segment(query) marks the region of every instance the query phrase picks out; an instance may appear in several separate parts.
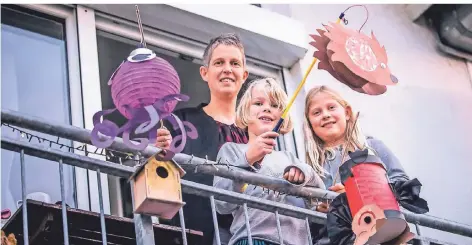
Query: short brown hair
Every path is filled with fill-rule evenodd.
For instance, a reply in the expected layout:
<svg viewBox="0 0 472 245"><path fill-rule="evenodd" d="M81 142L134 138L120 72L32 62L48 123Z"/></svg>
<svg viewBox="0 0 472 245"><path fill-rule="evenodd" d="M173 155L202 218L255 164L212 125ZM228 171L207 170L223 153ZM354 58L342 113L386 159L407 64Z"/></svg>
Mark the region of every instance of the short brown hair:
<svg viewBox="0 0 472 245"><path fill-rule="evenodd" d="M272 78L262 78L251 82L246 91L242 96L236 111L236 125L243 130L247 130L248 122L248 113L252 98L252 91L254 87L260 84L264 84L267 86L264 86L266 92L272 103L275 103L282 112L286 107L288 103L288 96L277 81ZM280 129L280 134L286 134L290 132L293 128L293 123L290 115L287 115Z"/></svg>
<svg viewBox="0 0 472 245"><path fill-rule="evenodd" d="M246 65L246 61L244 47L238 35L234 33L227 33L216 37L210 40L210 42L205 49L203 56L203 58L204 66L208 67L213 53L214 49L221 44L227 45L230 46L234 46L240 49L241 52L243 57L243 64Z"/></svg>

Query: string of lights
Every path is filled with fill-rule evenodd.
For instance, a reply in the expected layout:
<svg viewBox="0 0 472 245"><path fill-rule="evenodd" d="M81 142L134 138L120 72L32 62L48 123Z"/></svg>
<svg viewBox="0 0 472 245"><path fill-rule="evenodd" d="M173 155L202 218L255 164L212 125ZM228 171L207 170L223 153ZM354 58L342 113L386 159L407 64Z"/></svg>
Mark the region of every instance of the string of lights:
<svg viewBox="0 0 472 245"><path fill-rule="evenodd" d="M36 135L32 133L14 126L12 126L6 123L2 123L2 126L6 127L12 130L12 132L18 132L22 138L26 138L29 142L36 141L40 144L44 144L49 146L51 148L54 146L60 149L67 149L68 152L75 152L79 151L84 153L86 157L90 154L105 157L106 161L118 161L119 164L123 164L124 161L133 162L137 166L143 164L147 159L139 155L137 159L134 154L114 150L99 148L86 144L82 144L76 147L70 146L74 143L71 142L70 145L60 142L62 138L58 137L54 140L48 139L44 137ZM200 164L192 162L192 157L188 163L195 166L194 174L198 172L198 167L204 165L219 166L226 166L228 169L235 168L248 170L246 168L239 166L232 165L228 162L221 162L219 158L216 163L206 163ZM254 189L258 187L262 188L263 192L270 194L271 190L276 196L285 195L286 193L270 189L260 186L253 186ZM315 206L319 205L321 199L327 203L330 199L317 198L313 198L314 203ZM96 149L92 151L87 150L92 147Z"/></svg>
<svg viewBox="0 0 472 245"><path fill-rule="evenodd" d="M14 126L4 123L1 125L9 128L14 132L18 132L22 138L26 138L29 142L36 141L40 144L44 144L51 148L54 146L60 149L67 149L68 152L78 152L76 151L84 152L85 156L89 156L89 154L105 157L107 161L114 160L118 160L119 164L123 164L123 161L132 161L136 164L140 164L143 160L141 156L137 160L134 154L107 149L99 148L86 144L82 144L78 146L74 147L71 141L71 145L60 143L61 139L62 138L58 137L54 140L48 139L44 137L36 135L32 133ZM95 150L90 151L89 148L95 148Z"/></svg>

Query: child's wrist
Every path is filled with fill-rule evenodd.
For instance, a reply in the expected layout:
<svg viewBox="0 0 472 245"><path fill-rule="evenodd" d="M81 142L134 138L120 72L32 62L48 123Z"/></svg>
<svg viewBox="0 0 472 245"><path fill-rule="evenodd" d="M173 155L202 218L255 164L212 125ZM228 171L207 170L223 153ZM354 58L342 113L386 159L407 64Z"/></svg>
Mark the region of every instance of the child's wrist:
<svg viewBox="0 0 472 245"><path fill-rule="evenodd" d="M251 156L248 156L248 152L245 153L246 162L251 166L256 162Z"/></svg>
<svg viewBox="0 0 472 245"><path fill-rule="evenodd" d="M247 152L245 155L246 161L250 168L255 172L256 172L260 169L256 166L254 165L258 162L256 161L250 161L247 155Z"/></svg>

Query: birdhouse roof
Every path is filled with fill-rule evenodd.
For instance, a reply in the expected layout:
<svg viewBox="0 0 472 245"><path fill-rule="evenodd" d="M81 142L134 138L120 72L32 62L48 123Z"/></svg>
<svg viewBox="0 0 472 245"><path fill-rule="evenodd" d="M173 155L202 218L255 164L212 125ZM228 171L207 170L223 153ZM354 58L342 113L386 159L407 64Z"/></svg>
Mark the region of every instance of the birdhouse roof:
<svg viewBox="0 0 472 245"><path fill-rule="evenodd" d="M172 159L172 160L169 161L179 170L181 177L183 177L186 173L184 169L176 162Z"/></svg>
<svg viewBox="0 0 472 245"><path fill-rule="evenodd" d="M134 172L130 177L129 180L133 179L134 177L140 173L149 162L150 161L147 161L144 163L136 166L136 170ZM180 174L180 177L183 177L186 173L184 169L176 162L172 159L164 162L170 162L174 167L178 169ZM153 156L149 159L154 158L156 158Z"/></svg>

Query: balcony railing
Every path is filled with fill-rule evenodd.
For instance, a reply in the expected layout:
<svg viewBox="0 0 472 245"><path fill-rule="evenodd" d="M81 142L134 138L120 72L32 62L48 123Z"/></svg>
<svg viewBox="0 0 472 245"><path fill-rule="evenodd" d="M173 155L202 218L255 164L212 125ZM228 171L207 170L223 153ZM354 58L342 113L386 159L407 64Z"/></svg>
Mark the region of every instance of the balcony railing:
<svg viewBox="0 0 472 245"><path fill-rule="evenodd" d="M29 216L35 216L41 212L38 205L44 208L51 208L47 211L49 219L58 215L57 209L61 208L62 232L63 244L75 244L70 239L78 239L76 234L72 235L68 233L74 229L68 219L80 212L90 219L86 222L96 222L100 224L99 235L95 234L93 239L88 239L88 243L77 244L109 244L108 241L113 240L110 244L136 244L141 245L156 244L156 232L163 235L162 230L167 230L169 239L177 232L181 233L180 241L175 244L191 244L199 232L186 229L182 208L179 212L181 228L153 224L150 216L134 214L134 238L125 232L117 232L110 226L114 222L121 221L127 224L132 221L122 217L106 215L104 213L101 185L97 185L99 196L100 214L70 208L65 205L63 164L69 165L96 171L98 184L102 173L125 178L129 178L136 168L103 160L77 154L66 150L52 148L49 144L36 144L2 136L2 148L20 153L22 202L21 210L16 211L22 215L22 232L14 234L22 239L21 244L30 244L37 234L30 231L43 223L35 221L34 225L28 224ZM248 232L248 237L252 237L247 212L248 207L273 212L277 220L277 231L282 245L283 232L280 227L279 216L284 215L305 220L307 232L307 240L311 245L310 222L324 225L326 218L325 214L314 211L216 188L184 180L181 180L182 192L208 197L210 200L217 243L220 244L217 216L215 208L215 199L236 204L242 205L246 216L246 225ZM292 186L283 180L244 171L219 163L183 154L177 154L174 158L186 171L191 171L214 175L261 186L268 190L308 198L331 200L338 195L333 192L307 187L300 188ZM59 166L62 206L45 204L40 205L36 202L26 200L25 168L28 166L24 159L25 154L58 162ZM35 137L33 131L67 139L88 145L85 150L95 148L91 145L90 136L90 131L85 129L63 124L59 124L35 117L24 115L15 111L2 109L1 121L3 127L15 128L19 134L24 134L28 137ZM416 226L417 234L413 241L417 244L452 244L420 235L420 226L427 227L472 238L472 226L467 225L427 215L419 215L407 211L403 211L407 221ZM140 152L129 148L120 138L116 138L109 149L131 154L136 158L140 159L149 157L159 152L158 148L151 146ZM9 221L3 226L8 235L8 227L19 226ZM35 213L29 212L29 208L35 209Z"/></svg>

